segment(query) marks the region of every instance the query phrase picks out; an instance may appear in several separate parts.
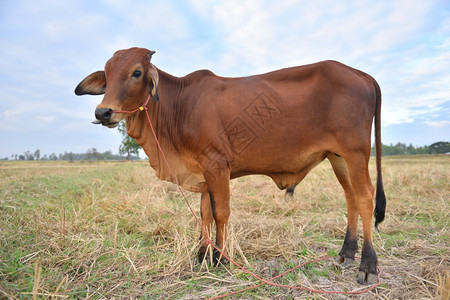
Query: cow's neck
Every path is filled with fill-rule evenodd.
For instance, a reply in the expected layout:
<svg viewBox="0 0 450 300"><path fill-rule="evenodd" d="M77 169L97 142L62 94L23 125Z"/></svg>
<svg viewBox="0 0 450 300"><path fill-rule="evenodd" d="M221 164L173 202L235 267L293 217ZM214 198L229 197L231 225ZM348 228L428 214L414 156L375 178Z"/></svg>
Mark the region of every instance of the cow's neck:
<svg viewBox="0 0 450 300"><path fill-rule="evenodd" d="M183 80L166 73L158 69L159 77L159 81L158 90L160 101L155 103L152 99L148 104L148 113L157 137L166 157L169 161L175 173L181 164L176 148L179 136L177 127L179 112L181 109L181 95L183 88ZM143 149L149 158L149 162L159 178L171 181L172 177L160 153L154 136L151 129L144 111L142 111L126 118L127 132L130 137L135 138L137 142Z"/></svg>

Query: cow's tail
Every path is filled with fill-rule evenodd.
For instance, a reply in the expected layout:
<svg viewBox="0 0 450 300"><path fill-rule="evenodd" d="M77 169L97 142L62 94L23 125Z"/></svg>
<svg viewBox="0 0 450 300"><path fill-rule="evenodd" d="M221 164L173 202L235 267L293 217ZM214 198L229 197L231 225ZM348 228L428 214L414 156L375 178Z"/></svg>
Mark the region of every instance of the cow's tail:
<svg viewBox="0 0 450 300"><path fill-rule="evenodd" d="M375 149L376 161L377 175L376 194L375 198L376 202L374 213L375 219L375 228L378 229L378 225L384 220L385 216L386 203L386 199L383 186L382 177L382 173L381 160L382 154L381 131L381 91L379 86L377 82L373 79L374 87L375 85L376 97L375 124Z"/></svg>

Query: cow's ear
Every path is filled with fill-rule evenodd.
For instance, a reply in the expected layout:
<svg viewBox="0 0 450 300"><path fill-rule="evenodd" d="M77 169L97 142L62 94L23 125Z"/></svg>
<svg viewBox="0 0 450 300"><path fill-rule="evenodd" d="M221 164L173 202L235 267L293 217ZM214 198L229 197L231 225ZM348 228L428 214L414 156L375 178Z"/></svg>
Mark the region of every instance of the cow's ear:
<svg viewBox="0 0 450 300"><path fill-rule="evenodd" d="M83 95L87 94L96 95L100 95L105 93L106 85L106 79L105 72L103 71L97 71L88 76L83 80L79 83L75 90L75 94L78 95Z"/></svg>
<svg viewBox="0 0 450 300"><path fill-rule="evenodd" d="M149 92L154 101L159 101L159 97L157 89L158 87L159 77L157 69L153 64L150 64L150 67L147 74L149 81L150 85L149 86Z"/></svg>

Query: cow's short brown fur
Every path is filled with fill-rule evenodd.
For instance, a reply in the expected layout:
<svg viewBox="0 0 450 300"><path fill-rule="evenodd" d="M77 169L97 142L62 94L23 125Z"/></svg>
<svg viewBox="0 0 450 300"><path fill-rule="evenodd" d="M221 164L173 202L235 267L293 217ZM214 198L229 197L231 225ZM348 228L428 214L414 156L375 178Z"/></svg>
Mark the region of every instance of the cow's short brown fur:
<svg viewBox="0 0 450 300"><path fill-rule="evenodd" d="M239 78L224 78L204 69L180 78L172 76L157 68L150 62L153 51L139 48L118 51L106 64L105 71L97 71L85 78L76 88L76 94L105 94L102 102L97 107L96 116L103 125L112 127L125 118L128 134L137 140L148 156L150 164L160 179L175 182L158 151L145 114L141 111L131 115L114 111L133 110L141 105L149 93L155 101L150 101L147 106L159 140L177 180L185 189L201 193L202 241L200 257L204 256L207 245L205 239L215 221L217 231L216 244L223 249L227 235L227 225L230 212L230 200L229 179L252 174L263 174L271 177L280 189L287 189L291 194L296 185L307 175L309 171L326 158L330 161L337 178L344 189L348 211L348 222L347 233L338 260L346 265L353 261L357 250L357 226L358 214L362 219L364 239L360 268L359 283L376 281L377 258L372 244L372 219L374 189L369 175L368 164L370 155L372 122L375 118L375 137L377 170L376 225L384 219L385 201L381 176L381 156L380 123L381 93L377 82L369 75L335 61L326 61L303 66L283 69L265 74Z"/></svg>

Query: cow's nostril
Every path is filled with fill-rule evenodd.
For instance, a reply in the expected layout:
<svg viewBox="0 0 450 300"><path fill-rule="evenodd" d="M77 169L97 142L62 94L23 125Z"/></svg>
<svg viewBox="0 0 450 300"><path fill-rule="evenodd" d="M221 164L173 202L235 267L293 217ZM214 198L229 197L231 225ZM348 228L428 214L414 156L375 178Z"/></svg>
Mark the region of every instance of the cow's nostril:
<svg viewBox="0 0 450 300"><path fill-rule="evenodd" d="M95 115L96 119L97 119L103 122L109 122L113 112L113 110L109 108L97 108L95 111Z"/></svg>

